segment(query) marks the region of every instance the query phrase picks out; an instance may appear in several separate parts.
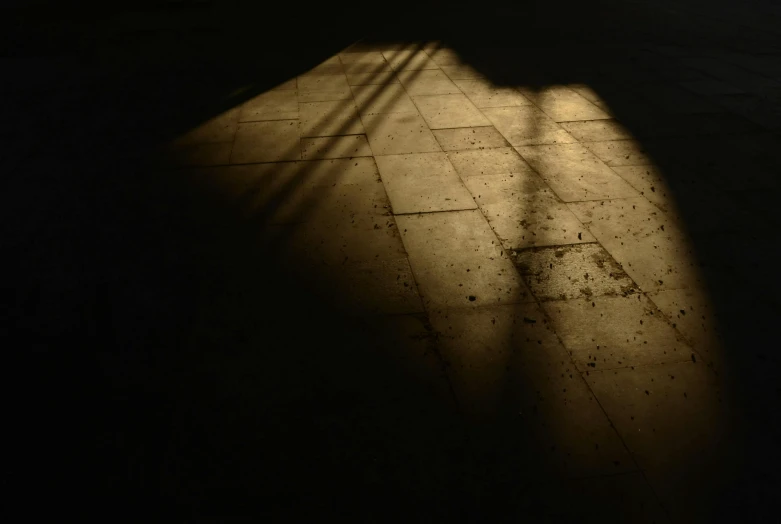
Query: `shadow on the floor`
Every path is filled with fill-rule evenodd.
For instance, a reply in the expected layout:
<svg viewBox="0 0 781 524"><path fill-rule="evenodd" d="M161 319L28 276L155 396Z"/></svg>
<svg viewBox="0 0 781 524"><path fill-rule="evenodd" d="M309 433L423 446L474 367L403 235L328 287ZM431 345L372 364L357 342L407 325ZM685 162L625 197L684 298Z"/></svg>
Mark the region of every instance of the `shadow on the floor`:
<svg viewBox="0 0 781 524"><path fill-rule="evenodd" d="M125 516L161 511L188 516L270 514L280 518L334 514L356 519L387 520L395 514L429 519L478 518L510 512L551 519L549 509L520 496L546 474L547 462L512 468L513 422L466 429L439 366L435 333L426 318L410 316L389 325L355 317L333 307L333 299L285 275L250 221L210 196L183 191L180 178L167 178L147 161L160 146L194 126L305 71L366 34L369 15L356 6L347 16L324 7L303 16L293 8L271 14L249 2L234 7L150 8L133 13L101 13L97 21L56 11L40 18L33 11L6 18L24 32L6 31L16 51L4 60L13 79L3 90L14 123L4 131L4 237L10 256L6 288L6 312L23 358L24 396L11 411L22 420L18 430L31 456L19 468L18 485L36 489L42 475L53 489L64 489L84 467L84 456L98 458L94 487ZM725 368L736 393L735 409L753 424L748 430L778 435L778 357L771 352L770 322L779 312L773 256L776 181L762 176L779 172L778 156L766 144L778 144L778 135L737 114L726 112L715 133L710 113L661 112L652 99L629 98L622 87L663 71L673 83L689 74L642 47L648 43L723 46L736 35L694 31L704 27L627 4L527 5L503 10L498 6L475 11L450 6L440 18L421 10L416 25L405 19L404 35L393 17L375 40L441 41L498 85L541 87L551 84L588 84L644 146L664 174L687 224L708 212L709 228L688 231L698 260L710 268L706 282L728 343ZM719 205L677 189L678 171L704 176L769 182L768 188L739 187L735 195L748 218L718 213ZM744 470L723 472L728 491L733 481L765 492L778 481L753 466L768 450L759 446L749 453ZM758 30L754 40L740 39L741 51L764 50L772 43ZM490 453L474 454L474 429L482 438L499 443ZM421 379L400 354L431 366ZM521 455L533 456L550 435L541 433ZM606 45L604 54L579 52L578 42ZM742 249L721 239L725 237L746 242ZM768 502L756 494L758 509Z"/></svg>

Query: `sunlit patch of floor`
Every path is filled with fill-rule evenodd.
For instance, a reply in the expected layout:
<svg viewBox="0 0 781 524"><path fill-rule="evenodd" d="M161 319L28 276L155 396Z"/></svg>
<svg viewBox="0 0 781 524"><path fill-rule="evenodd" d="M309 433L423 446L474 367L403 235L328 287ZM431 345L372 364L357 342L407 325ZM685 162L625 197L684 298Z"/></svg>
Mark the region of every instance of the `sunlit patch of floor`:
<svg viewBox="0 0 781 524"><path fill-rule="evenodd" d="M701 479L707 456L720 452L719 437L727 430L717 372L724 366L721 337L690 231L709 226L678 207L681 192L712 192L717 203L719 185L702 185L702 172L667 173L655 160L653 150L617 118L609 104L592 86L581 84L536 87L496 85L456 51L433 43L372 45L359 43L270 91L261 93L183 135L174 145L175 164L193 167L190 180L203 191L221 198L257 224L258 242L268 242L271 257L350 313L370 316L427 314L438 337L438 353L460 405L480 446L489 433L481 427L502 427L508 441L498 444L525 457L564 477L589 477L642 471L651 488L641 479L638 490L651 489L671 513L686 505L686 496L669 478ZM545 435L546 453L539 453L535 438Z"/></svg>

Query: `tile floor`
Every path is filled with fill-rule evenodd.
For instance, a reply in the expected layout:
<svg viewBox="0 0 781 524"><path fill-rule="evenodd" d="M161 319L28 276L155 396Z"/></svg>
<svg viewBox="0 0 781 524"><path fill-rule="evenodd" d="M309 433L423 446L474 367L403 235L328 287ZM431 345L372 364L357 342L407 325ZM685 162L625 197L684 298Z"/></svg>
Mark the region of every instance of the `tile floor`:
<svg viewBox="0 0 781 524"><path fill-rule="evenodd" d="M567 489L624 491L643 503L643 518L682 521L698 507L674 479L688 471L716 446L706 435L723 432L716 370L723 366L716 320L708 310L707 292L687 236L692 225L682 216L653 154L613 113L608 101L585 85L551 85L540 89L494 85L451 50L431 44L349 48L276 90L261 95L181 138L176 161L189 166L218 165L210 183L218 185L237 164L263 166L232 197L251 212L264 210L263 190L247 205L251 187L284 194L289 205L281 222L289 229L285 256L311 278L328 279L352 309L374 315L427 314L439 338L439 356L464 417L494 421L528 412L540 415L517 436L519 444L543 432L554 437L553 469L566 479L599 478L594 485L568 484ZM717 99L743 93L739 88L756 87L756 77L712 58L692 57L686 65L722 78L642 85L630 94L674 115L724 112ZM724 191L714 173L707 191ZM702 174L683 168L700 183Z"/></svg>

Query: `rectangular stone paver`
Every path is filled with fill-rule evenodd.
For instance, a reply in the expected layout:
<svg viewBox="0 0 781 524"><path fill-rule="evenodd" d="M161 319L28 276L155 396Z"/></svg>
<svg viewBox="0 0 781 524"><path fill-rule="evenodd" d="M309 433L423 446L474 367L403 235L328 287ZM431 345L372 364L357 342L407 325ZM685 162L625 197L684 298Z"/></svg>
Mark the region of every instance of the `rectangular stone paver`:
<svg viewBox="0 0 781 524"><path fill-rule="evenodd" d="M426 70L422 71L403 71L396 74L409 95L413 96L422 95L457 94L461 93L458 87L440 70Z"/></svg>
<svg viewBox="0 0 781 524"><path fill-rule="evenodd" d="M338 286L338 295L360 314L398 315L423 312L423 307L407 257L400 257L394 259L370 261L359 264L346 265L339 271L334 281Z"/></svg>
<svg viewBox="0 0 781 524"><path fill-rule="evenodd" d="M583 142L583 145L609 166L650 165L654 163L645 150L642 144L635 140L615 140L611 141Z"/></svg>
<svg viewBox="0 0 781 524"><path fill-rule="evenodd" d="M395 72L391 71L389 72L367 73L349 73L346 75L347 81L350 86L373 85L378 85L395 83L399 83L398 77L397 77Z"/></svg>
<svg viewBox="0 0 781 524"><path fill-rule="evenodd" d="M475 176L496 174L521 173L527 173L532 171L528 165L513 148L509 147L481 149L448 152L448 157L458 173L464 179Z"/></svg>
<svg viewBox="0 0 781 524"><path fill-rule="evenodd" d="M382 178L385 185L395 214L468 209L474 209L476 205L470 194L448 160L445 153L420 153L402 155L378 156L376 160Z"/></svg>
<svg viewBox="0 0 781 524"><path fill-rule="evenodd" d="M372 152L365 135L349 135L345 136L326 137L308 138L302 138L301 143L302 158L305 160L318 159L363 157L372 156Z"/></svg>
<svg viewBox="0 0 781 524"><path fill-rule="evenodd" d="M481 127L473 127L442 129L432 131L434 135L444 151L468 150L490 148L504 147L509 145L502 135L492 126L485 126Z"/></svg>
<svg viewBox="0 0 781 524"><path fill-rule="evenodd" d="M490 125L488 119L462 94L445 94L447 95L417 96L413 98L415 104L428 125L432 129L485 126Z"/></svg>
<svg viewBox="0 0 781 524"><path fill-rule="evenodd" d="M285 160L299 160L301 156L298 124L298 120L289 120L285 121L274 121L243 123L238 126L231 156L231 163L237 164L259 162L275 162Z"/></svg>
<svg viewBox="0 0 781 524"><path fill-rule="evenodd" d="M343 65L337 56L333 56L303 73L300 77L309 76L323 76L340 74L344 72Z"/></svg>
<svg viewBox="0 0 781 524"><path fill-rule="evenodd" d="M250 180L259 178L263 184L257 184L252 197L256 212L262 213L267 223L278 224L288 224L314 220L320 223L336 223L349 222L357 215L383 215L389 213L390 206L373 158L352 158L266 164L245 167L248 171L243 175Z"/></svg>
<svg viewBox="0 0 781 524"><path fill-rule="evenodd" d="M424 51L415 49L404 49L400 50L395 50L383 51L383 55L388 62L395 71L406 71L419 70L438 69L439 67Z"/></svg>
<svg viewBox="0 0 781 524"><path fill-rule="evenodd" d="M539 91L528 88L518 89L525 97L537 106L555 121L560 122L583 120L607 119L611 116L575 92L563 86L545 87Z"/></svg>
<svg viewBox="0 0 781 524"><path fill-rule="evenodd" d="M692 350L665 318L643 294L635 294L628 296L602 296L571 300L546 302L543 306L550 317L553 328L559 336L581 372L606 370L664 363L690 361Z"/></svg>
<svg viewBox="0 0 781 524"><path fill-rule="evenodd" d="M352 91L355 97L355 101L359 111L362 116L373 114L395 113L408 112L416 112L417 110L406 90L399 84L384 84L382 85L374 85L352 86Z"/></svg>
<svg viewBox="0 0 781 524"><path fill-rule="evenodd" d="M463 62L461 55L456 51L452 49L441 47L433 49L426 49L426 52L435 63L440 66L457 65Z"/></svg>
<svg viewBox="0 0 781 524"><path fill-rule="evenodd" d="M466 64L454 64L452 65L445 65L441 66L441 70L447 74L452 80L471 79L485 79L484 75L476 69Z"/></svg>
<svg viewBox="0 0 781 524"><path fill-rule="evenodd" d="M175 139L171 145L178 146L211 143L229 143L233 141L238 128L240 113L238 107L224 112L202 123Z"/></svg>
<svg viewBox="0 0 781 524"><path fill-rule="evenodd" d="M558 124L534 106L520 106L516 107L484 108L483 112L500 133L504 136L511 145L516 146L539 144L570 143L576 142L575 138L568 133Z"/></svg>
<svg viewBox="0 0 781 524"><path fill-rule="evenodd" d="M681 289L660 291L648 295L651 300L662 312L673 326L686 338L697 355L719 372L723 369L725 357L724 352L726 347L720 332L719 324L712 298L706 289L694 289Z"/></svg>
<svg viewBox="0 0 781 524"><path fill-rule="evenodd" d="M324 213L317 213L305 222L297 224L294 229L287 233L283 249L291 249L291 255L299 260L319 265L325 264L337 268L345 264L358 264L369 263L380 260L395 260L406 255L393 217L376 214L358 213L351 216L349 213L332 214L328 216ZM325 220L317 220L324 215Z"/></svg>
<svg viewBox="0 0 781 524"><path fill-rule="evenodd" d="M500 424L511 439L492 442L511 460L511 455L528 453L562 476L571 477L619 473L635 469L628 454L553 331L542 310L535 303L446 310L431 315L431 323L439 334L440 350L456 395L475 436L479 437L483 429Z"/></svg>
<svg viewBox="0 0 781 524"><path fill-rule="evenodd" d="M643 291L650 292L665 289L681 289L697 285L701 278L696 266L695 254L685 234L677 228L671 219L643 197L603 201L571 203L569 207L594 236L622 266Z"/></svg>
<svg viewBox="0 0 781 524"><path fill-rule="evenodd" d="M579 245L548 247L518 251L512 257L519 271L536 297L542 301L561 299L588 298L604 295L626 295L637 292L637 288L632 281L605 249L597 243L588 243Z"/></svg>
<svg viewBox="0 0 781 524"><path fill-rule="evenodd" d="M609 119L604 120L596 120L565 122L561 123L563 128L580 141L586 142L629 139L633 138L629 130L615 120Z"/></svg>
<svg viewBox="0 0 781 524"><path fill-rule="evenodd" d="M408 153L433 152L441 151L439 144L421 116L417 112L412 113L396 113L367 115L362 119L365 123L366 131L371 148L375 155L390 155Z"/></svg>
<svg viewBox="0 0 781 524"><path fill-rule="evenodd" d="M300 126L301 137L317 137L364 134L365 132L354 103L350 100L329 101L305 103L299 104Z"/></svg>
<svg viewBox="0 0 781 524"><path fill-rule="evenodd" d="M297 92L293 90L281 90L279 91L270 91L259 95L244 103L241 108L240 122L271 120L289 120L298 118L298 101Z"/></svg>
<svg viewBox="0 0 781 524"><path fill-rule="evenodd" d="M713 510L712 494L720 489L719 484L723 479L721 472L732 470L740 459L725 437L728 422L715 375L703 363L694 363L690 361L686 362L600 372L590 372L586 379L600 403L675 522L693 522Z"/></svg>
<svg viewBox="0 0 781 524"><path fill-rule="evenodd" d="M347 74L366 74L392 71L390 66L380 52L350 52L346 53L341 53L339 57L343 65L344 72Z"/></svg>
<svg viewBox="0 0 781 524"><path fill-rule="evenodd" d="M531 295L481 213L475 210L400 216L397 221L424 304L431 309L478 306L489 304L509 304L531 300Z"/></svg>
<svg viewBox="0 0 781 524"><path fill-rule="evenodd" d="M578 144L558 144L520 147L516 148L521 155L541 176L564 202L592 200L608 198L620 198L637 196L638 192L587 149Z"/></svg>
<svg viewBox="0 0 781 524"><path fill-rule="evenodd" d="M298 88L298 96L299 102L312 102L338 100L348 100L353 98L345 74L339 74L337 75L321 75L305 76L299 77L297 82Z"/></svg>
<svg viewBox="0 0 781 524"><path fill-rule="evenodd" d="M481 79L457 79L454 82L478 108L528 105L532 103L517 91L511 88L497 86L488 81Z"/></svg>
<svg viewBox="0 0 781 524"><path fill-rule="evenodd" d="M532 170L508 174L470 177L464 181L502 244L506 249L518 249L534 246L561 245L595 241L593 237L571 212Z"/></svg>

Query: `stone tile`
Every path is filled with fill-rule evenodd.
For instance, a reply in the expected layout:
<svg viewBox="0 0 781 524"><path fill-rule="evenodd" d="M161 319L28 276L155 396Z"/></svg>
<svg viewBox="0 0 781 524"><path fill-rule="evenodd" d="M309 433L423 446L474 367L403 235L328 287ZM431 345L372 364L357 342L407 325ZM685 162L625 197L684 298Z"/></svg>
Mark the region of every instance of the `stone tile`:
<svg viewBox="0 0 781 524"><path fill-rule="evenodd" d="M385 84L383 85L375 85L353 86L352 90L354 94L357 107L362 116L374 114L393 113L411 113L418 112L412 100L402 86L398 84Z"/></svg>
<svg viewBox="0 0 781 524"><path fill-rule="evenodd" d="M359 52L361 53L395 51L409 49L411 44L408 42L370 41L360 41L355 43L354 43L342 50L341 53Z"/></svg>
<svg viewBox="0 0 781 524"><path fill-rule="evenodd" d="M414 113L397 113L370 115L364 117L368 139L372 150L375 155L390 155L408 153L416 153L442 151L439 145L421 116L416 112Z"/></svg>
<svg viewBox="0 0 781 524"><path fill-rule="evenodd" d="M464 181L472 195L505 249L518 249L534 246L561 245L585 242L594 242L593 238L566 206L553 193L532 169L512 174L470 177Z"/></svg>
<svg viewBox="0 0 781 524"><path fill-rule="evenodd" d="M395 72L389 72L367 73L349 73L346 75L348 84L351 86L374 85L393 84L398 84L399 82Z"/></svg>
<svg viewBox="0 0 781 524"><path fill-rule="evenodd" d="M503 147L501 148L478 149L448 152L448 157L458 173L464 179L475 176L496 174L523 173L533 172L529 166L512 147Z"/></svg>
<svg viewBox="0 0 781 524"><path fill-rule="evenodd" d="M298 87L297 86L297 78L292 78L278 85L271 90L274 91L285 91L289 90L296 91Z"/></svg>
<svg viewBox="0 0 781 524"><path fill-rule="evenodd" d="M566 87L573 91L607 113L613 115L608 102L611 98L609 93L603 93L602 90L597 90L593 87L587 84L568 84Z"/></svg>
<svg viewBox="0 0 781 524"><path fill-rule="evenodd" d="M409 95L413 96L422 95L460 94L460 90L442 71L436 70L427 70L423 71L403 71L396 74Z"/></svg>
<svg viewBox="0 0 781 524"><path fill-rule="evenodd" d="M423 312L422 305L407 258L403 254L394 258L381 257L370 260L352 260L346 256L338 263L333 263L330 259L320 260L320 253L325 247L318 242L315 231L307 230L305 234L297 231L287 238L284 244L285 252L281 254L280 262L311 289L312 294L327 297L332 308L340 309L357 316L410 314ZM331 241L331 232L325 232L319 239ZM361 239L359 234L354 240Z"/></svg>
<svg viewBox="0 0 781 524"><path fill-rule="evenodd" d="M533 300L504 250L500 245L481 213L477 210L398 216L397 221L424 304L429 309L478 306L492 304L507 304Z"/></svg>
<svg viewBox="0 0 781 524"><path fill-rule="evenodd" d="M413 99L415 104L428 125L432 129L485 126L491 124L483 115L463 94L449 94L451 95L417 96Z"/></svg>
<svg viewBox="0 0 781 524"><path fill-rule="evenodd" d="M520 106L518 107L488 108L483 109L483 113L512 146L517 146L539 144L568 143L576 142L575 138L568 134L563 128L534 106Z"/></svg>
<svg viewBox="0 0 781 524"><path fill-rule="evenodd" d="M347 51L339 54L339 59L342 64L365 63L375 63L384 64L386 61L381 51Z"/></svg>
<svg viewBox="0 0 781 524"><path fill-rule="evenodd" d="M514 89L510 88L497 86L488 81L480 79L473 79L469 80L457 79L453 81L470 99L478 108L489 107L499 107L512 106L531 105L531 102Z"/></svg>
<svg viewBox="0 0 781 524"><path fill-rule="evenodd" d="M299 104L300 126L301 137L316 137L363 134L365 131L355 105L352 101L330 101L303 103Z"/></svg>
<svg viewBox="0 0 781 524"><path fill-rule="evenodd" d="M301 76L322 76L343 74L344 72L343 66L338 56L333 56L321 63L303 73Z"/></svg>
<svg viewBox="0 0 781 524"><path fill-rule="evenodd" d="M298 118L298 101L297 92L293 90L281 90L263 93L244 103L241 107L239 120L243 122L272 120L289 120Z"/></svg>
<svg viewBox="0 0 781 524"><path fill-rule="evenodd" d="M505 461L514 461L513 454L528 453L532 463L543 464L550 475L552 469L557 476L577 476L619 473L634 469L633 463L598 404L575 369L537 304L520 304L446 310L429 314L432 325L439 334L439 348L460 406L470 424L470 433L479 441L482 431L490 433L490 444L498 448Z"/></svg>
<svg viewBox="0 0 781 524"><path fill-rule="evenodd" d="M298 88L298 96L299 102L315 102L335 100L347 100L352 98L352 94L345 75L341 74L338 75L323 75L305 76L299 77L297 82Z"/></svg>
<svg viewBox="0 0 781 524"><path fill-rule="evenodd" d="M460 65L445 65L441 66L442 71L446 73L451 80L481 79L485 78L483 74L469 65L462 64Z"/></svg>
<svg viewBox="0 0 781 524"><path fill-rule="evenodd" d="M702 277L697 270L695 253L685 234L676 227L672 219L642 197L596 202L569 203L571 210L639 286L642 291L649 292L665 289L683 289L698 285Z"/></svg>
<svg viewBox="0 0 781 524"><path fill-rule="evenodd" d="M469 209L473 209L477 207L468 191L448 160L446 154L442 152L384 156L377 156L376 161L391 202L394 214Z"/></svg>
<svg viewBox="0 0 781 524"><path fill-rule="evenodd" d="M525 281L536 297L541 301L561 299L588 298L605 295L626 295L637 291L636 287L617 262L598 244L591 243L569 246L545 247L520 251L513 254L513 259Z"/></svg>
<svg viewBox="0 0 781 524"><path fill-rule="evenodd" d="M374 74L374 75L382 73L389 74L395 71L386 63L367 63L355 62L357 63L346 64L342 66L346 74Z"/></svg>
<svg viewBox="0 0 781 524"><path fill-rule="evenodd" d="M687 362L601 372L591 372L586 378L600 403L675 522L690 522L702 518L719 520L715 506L722 506L724 502L715 500L712 495L719 492L726 472L733 471L739 459L729 438L728 420L721 397L720 387L711 371L702 363Z"/></svg>
<svg viewBox="0 0 781 524"><path fill-rule="evenodd" d="M435 335L429 323L426 315L384 315L370 319L367 326L369 330L363 340L376 341L376 351L381 353L390 362L399 366L405 376L413 383L425 385L427 392L437 398L437 409L445 408L455 413L457 408L440 358L435 348ZM418 397L420 392L413 390L409 392Z"/></svg>
<svg viewBox="0 0 781 524"><path fill-rule="evenodd" d="M537 106L555 121L560 122L582 120L610 119L610 115L575 92L563 86L545 87L540 91L536 91L529 88L519 88L520 93Z"/></svg>
<svg viewBox="0 0 781 524"><path fill-rule="evenodd" d="M353 159L337 159L302 162L296 164L297 170L301 175L302 183L313 186L331 187L335 184L346 185L375 185L381 181L375 161L371 158L355 158Z"/></svg>
<svg viewBox="0 0 781 524"><path fill-rule="evenodd" d="M323 102L328 101L352 101L353 95L349 88L342 88L330 90L314 91L299 91L298 96L299 103Z"/></svg>
<svg viewBox="0 0 781 524"><path fill-rule="evenodd" d="M606 164L612 166L649 165L653 163L652 160L641 143L634 140L615 140L613 141L587 142L583 142L583 145Z"/></svg>
<svg viewBox="0 0 781 524"><path fill-rule="evenodd" d="M541 176L559 197L566 202L637 196L637 192L626 182L580 144L557 144L553 145L527 146L516 148L521 155Z"/></svg>
<svg viewBox="0 0 781 524"><path fill-rule="evenodd" d="M395 50L391 51L383 51L383 55L387 61L395 71L407 71L418 70L437 69L440 67L433 62L425 52L421 50Z"/></svg>
<svg viewBox="0 0 781 524"><path fill-rule="evenodd" d="M468 150L490 148L504 147L509 145L502 135L492 126L484 126L486 127L440 129L432 131L437 140L444 151Z"/></svg>
<svg viewBox="0 0 781 524"><path fill-rule="evenodd" d="M349 300L351 306L361 314L378 314L393 315L423 312L422 302L415 283L408 259L404 257L388 260L380 260L358 264L352 264L337 272L339 276L335 281L339 295L343 299Z"/></svg>
<svg viewBox="0 0 781 524"><path fill-rule="evenodd" d="M305 210L307 220L323 227L323 237L327 236L331 230L335 236L342 225L346 227L358 227L363 223L359 216L370 217L364 230L392 227L384 218L389 214L389 208L390 204L383 184L378 181L355 184L339 183L344 174L337 171L333 173L338 182L330 187L321 185L317 187L309 186L309 201ZM340 167L339 163L331 164L330 169L334 171ZM359 242L356 242L357 249L362 249Z"/></svg>
<svg viewBox="0 0 781 524"><path fill-rule="evenodd" d="M573 300L545 302L543 306L550 318L552 326L581 372L607 370L665 363L691 361L692 350L656 307L642 293L628 296L600 296Z"/></svg>
<svg viewBox="0 0 781 524"><path fill-rule="evenodd" d="M238 126L240 113L238 109L231 109L202 123L175 139L171 144L178 146L212 143L216 143L233 142Z"/></svg>
<svg viewBox="0 0 781 524"><path fill-rule="evenodd" d="M239 124L236 134L231 156L231 163L236 164L259 162L275 162L283 160L297 160L301 159L298 124L298 120L255 122Z"/></svg>
<svg viewBox="0 0 781 524"><path fill-rule="evenodd" d="M435 63L440 66L458 65L463 62L459 53L453 49L445 48L437 48L429 50L427 48L426 52Z"/></svg>
<svg viewBox="0 0 781 524"><path fill-rule="evenodd" d="M296 162L282 162L273 164L256 164L193 168L186 170L186 188L195 194L206 195L212 201L217 202L224 207L234 209L243 217L253 216L258 210L259 202L255 195L267 193L278 187L285 186L289 180L288 173L294 173Z"/></svg>
<svg viewBox="0 0 781 524"><path fill-rule="evenodd" d="M302 138L301 143L302 158L305 160L318 159L362 157L372 156L372 152L365 135L348 135L346 136L307 138Z"/></svg>
<svg viewBox="0 0 781 524"><path fill-rule="evenodd" d="M248 173L242 173L247 180L260 180L250 200L256 213L268 224L292 224L311 221L321 224L350 224L356 215L385 215L389 213L390 206L373 158L353 158L254 165Z"/></svg>
<svg viewBox="0 0 781 524"><path fill-rule="evenodd" d="M346 53L341 53L339 57L343 65L344 70L348 75L353 74L372 74L393 71L383 56L381 52L348 52Z"/></svg>
<svg viewBox="0 0 781 524"><path fill-rule="evenodd" d="M665 211L673 211L677 208L675 191L670 188L665 175L660 168L650 165L640 165L638 166L624 166L614 167L613 170L633 187L642 195L662 210Z"/></svg>
<svg viewBox="0 0 781 524"><path fill-rule="evenodd" d="M633 138L631 132L615 120L597 120L587 121L565 122L561 124L564 129L581 142L605 141L629 139Z"/></svg>
<svg viewBox="0 0 781 524"><path fill-rule="evenodd" d="M732 199L730 194L715 187L707 180L684 171L668 171L663 173L660 169L649 166L626 166L613 169L651 202L666 213L680 230L695 233L705 233L710 232L722 235L727 232L743 230L755 221L746 210L741 209L738 203Z"/></svg>
<svg viewBox="0 0 781 524"><path fill-rule="evenodd" d="M328 265L339 269L346 264L354 265L381 260L395 260L406 255L393 217L376 214L358 213L341 213L328 216L319 213L315 219L299 223L287 233L287 237L280 249L288 251L289 259L314 265ZM355 189L348 187L347 191Z"/></svg>
<svg viewBox="0 0 781 524"><path fill-rule="evenodd" d="M659 308L669 321L686 339L696 353L704 362L713 367L718 371L723 370L724 364L724 352L726 348L712 298L705 289L694 288L688 289L667 290L649 294L650 300Z"/></svg>

